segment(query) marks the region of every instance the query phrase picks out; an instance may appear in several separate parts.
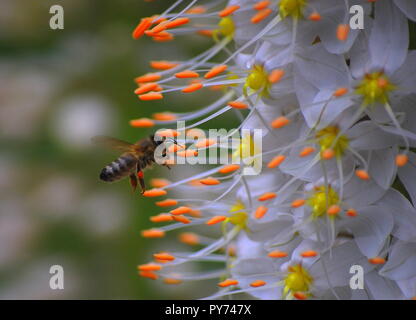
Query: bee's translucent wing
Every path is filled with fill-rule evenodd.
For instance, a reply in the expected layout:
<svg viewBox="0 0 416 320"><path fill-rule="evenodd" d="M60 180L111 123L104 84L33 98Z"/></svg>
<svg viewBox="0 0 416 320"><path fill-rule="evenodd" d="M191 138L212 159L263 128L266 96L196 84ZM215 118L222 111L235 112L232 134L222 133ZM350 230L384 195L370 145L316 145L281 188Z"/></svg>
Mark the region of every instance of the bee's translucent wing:
<svg viewBox="0 0 416 320"><path fill-rule="evenodd" d="M96 136L91 139L94 144L123 152L133 151L135 147L134 145L128 142L114 138L105 136Z"/></svg>

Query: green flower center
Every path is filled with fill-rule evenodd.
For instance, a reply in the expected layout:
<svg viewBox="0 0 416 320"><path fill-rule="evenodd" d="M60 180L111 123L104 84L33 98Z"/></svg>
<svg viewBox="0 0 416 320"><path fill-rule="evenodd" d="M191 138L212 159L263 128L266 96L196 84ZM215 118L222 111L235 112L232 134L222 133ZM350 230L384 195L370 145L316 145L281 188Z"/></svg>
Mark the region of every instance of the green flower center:
<svg viewBox="0 0 416 320"><path fill-rule="evenodd" d="M320 217L326 213L328 209L333 205L337 205L340 199L336 191L331 187L320 186L315 188L315 190L311 196L307 199L307 203L312 209L312 218L316 218Z"/></svg>
<svg viewBox="0 0 416 320"><path fill-rule="evenodd" d="M279 12L282 19L283 19L289 16L296 19L304 17L303 16L303 11L306 5L307 1L308 0L282 0L279 4Z"/></svg>
<svg viewBox="0 0 416 320"><path fill-rule="evenodd" d="M382 72L374 72L366 75L364 77L356 88L356 94L363 96L363 102L365 106L373 104L377 102L384 104L388 102L390 92L395 90L395 86L391 83L386 75Z"/></svg>
<svg viewBox="0 0 416 320"><path fill-rule="evenodd" d="M246 210L244 205L241 201L237 201L231 208L229 211L232 215L225 221L231 223L237 226L241 229L246 229L247 225L248 214L242 210Z"/></svg>
<svg viewBox="0 0 416 320"><path fill-rule="evenodd" d="M289 267L289 271L288 275L284 278L284 285L285 283L283 294L286 295L290 292L294 293L297 292L308 292L313 281L313 279L310 275L307 270L300 265L297 265Z"/></svg>
<svg viewBox="0 0 416 320"><path fill-rule="evenodd" d="M317 132L316 137L318 140L318 144L320 145L321 153L328 149L332 149L337 157L341 157L344 153L348 146L349 142L348 138L344 135L338 136L340 129L335 126L329 126Z"/></svg>
<svg viewBox="0 0 416 320"><path fill-rule="evenodd" d="M214 33L214 35L218 34L218 33L224 36L224 37L228 37L233 38L235 30L235 25L233 19L229 16L222 18L218 24L218 28L219 27Z"/></svg>
<svg viewBox="0 0 416 320"><path fill-rule="evenodd" d="M259 65L255 65L248 76L246 80L245 86L251 89L256 92L259 92L261 96L262 95L268 95L268 92L271 85L270 81L268 79L268 74L265 70L263 66Z"/></svg>

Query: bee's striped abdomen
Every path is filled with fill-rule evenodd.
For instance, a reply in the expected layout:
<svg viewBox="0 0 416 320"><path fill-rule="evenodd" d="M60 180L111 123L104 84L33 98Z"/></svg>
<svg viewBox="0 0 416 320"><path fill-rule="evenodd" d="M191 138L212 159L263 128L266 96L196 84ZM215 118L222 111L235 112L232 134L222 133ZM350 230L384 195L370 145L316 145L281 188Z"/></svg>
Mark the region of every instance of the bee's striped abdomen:
<svg viewBox="0 0 416 320"><path fill-rule="evenodd" d="M129 175L136 166L137 160L133 155L129 154L125 154L120 157L101 170L100 179L107 182L111 182L119 180Z"/></svg>

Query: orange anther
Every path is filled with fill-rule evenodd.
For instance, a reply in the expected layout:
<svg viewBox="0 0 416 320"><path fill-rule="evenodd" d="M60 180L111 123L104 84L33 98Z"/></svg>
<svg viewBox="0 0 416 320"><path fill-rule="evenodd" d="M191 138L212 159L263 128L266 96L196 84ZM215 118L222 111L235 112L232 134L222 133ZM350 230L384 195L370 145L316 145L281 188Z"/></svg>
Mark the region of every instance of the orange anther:
<svg viewBox="0 0 416 320"><path fill-rule="evenodd" d="M281 128L285 126L290 123L290 120L287 118L283 116L280 116L272 121L271 126L276 129Z"/></svg>
<svg viewBox="0 0 416 320"><path fill-rule="evenodd" d="M338 214L341 210L340 206L336 205L331 205L327 210L327 214L330 216L334 216Z"/></svg>
<svg viewBox="0 0 416 320"><path fill-rule="evenodd" d="M302 292L295 292L293 295L296 299L301 300L305 300L307 299L307 295Z"/></svg>
<svg viewBox="0 0 416 320"><path fill-rule="evenodd" d="M149 73L135 78L134 81L137 83L153 82L157 81L161 79L161 75L160 75L156 73Z"/></svg>
<svg viewBox="0 0 416 320"><path fill-rule="evenodd" d="M170 113L154 113L152 116L152 117L154 120L163 121L167 121L176 120L177 118L174 114Z"/></svg>
<svg viewBox="0 0 416 320"><path fill-rule="evenodd" d="M209 37L212 37L213 35L213 30L209 30L203 29L205 30L199 30L198 29L197 34Z"/></svg>
<svg viewBox="0 0 416 320"><path fill-rule="evenodd" d="M302 150L299 154L300 157L304 157L308 156L314 152L315 152L315 148L309 146L302 149Z"/></svg>
<svg viewBox="0 0 416 320"><path fill-rule="evenodd" d="M363 170L356 170L355 173L357 177L363 180L369 180L370 178L370 177L367 171Z"/></svg>
<svg viewBox="0 0 416 320"><path fill-rule="evenodd" d="M172 216L168 214L161 214L154 216L150 217L150 221L156 223L165 222L169 222L173 220Z"/></svg>
<svg viewBox="0 0 416 320"><path fill-rule="evenodd" d="M275 198L276 198L277 194L273 192L267 192L265 193L258 198L258 201L264 201L269 200Z"/></svg>
<svg viewBox="0 0 416 320"><path fill-rule="evenodd" d="M162 269L161 265L153 263L150 263L146 264L140 265L136 268L141 271L157 271Z"/></svg>
<svg viewBox="0 0 416 320"><path fill-rule="evenodd" d="M387 261L384 258L380 257L376 257L368 259L369 263L376 265L383 264Z"/></svg>
<svg viewBox="0 0 416 320"><path fill-rule="evenodd" d="M238 109L247 109L248 107L248 105L240 101L231 101L227 103L229 104L228 105L233 108Z"/></svg>
<svg viewBox="0 0 416 320"><path fill-rule="evenodd" d="M150 83L145 83L139 87L140 88L135 89L134 93L137 94L143 94L147 92L152 91L158 88L158 84L154 82L148 82Z"/></svg>
<svg viewBox="0 0 416 320"><path fill-rule="evenodd" d="M321 19L321 15L317 12L312 12L309 16L309 20L314 21L320 21Z"/></svg>
<svg viewBox="0 0 416 320"><path fill-rule="evenodd" d="M284 75L285 73L285 71L281 69L275 69L270 73L268 77L268 81L271 83L276 83L280 81Z"/></svg>
<svg viewBox="0 0 416 320"><path fill-rule="evenodd" d="M193 217L202 217L202 212L199 210L192 210L187 214Z"/></svg>
<svg viewBox="0 0 416 320"><path fill-rule="evenodd" d="M166 70L171 69L179 65L177 64L179 63L175 63L167 61L151 61L150 64L151 67L158 70Z"/></svg>
<svg viewBox="0 0 416 320"><path fill-rule="evenodd" d="M219 17L223 17L222 18L230 15L240 8L240 6L238 5L232 5L228 6L218 13Z"/></svg>
<svg viewBox="0 0 416 320"><path fill-rule="evenodd" d="M192 210L191 208L184 206L180 206L182 207L179 207L170 211L171 214L174 215L180 215L188 213Z"/></svg>
<svg viewBox="0 0 416 320"><path fill-rule="evenodd" d="M199 74L197 72L189 70L186 70L175 74L175 77L178 78L195 78L199 77Z"/></svg>
<svg viewBox="0 0 416 320"><path fill-rule="evenodd" d="M202 179L198 180L201 181L199 182L205 185L216 185L220 184L220 181L217 179L210 177Z"/></svg>
<svg viewBox="0 0 416 320"><path fill-rule="evenodd" d="M162 21L154 27L146 33L148 34L146 35L153 36L161 32L162 32L167 29L167 26L168 22L166 21Z"/></svg>
<svg viewBox="0 0 416 320"><path fill-rule="evenodd" d="M200 243L198 235L197 235L194 233L188 232L184 232L186 233L181 233L179 236L179 240L183 243L190 245L196 245Z"/></svg>
<svg viewBox="0 0 416 320"><path fill-rule="evenodd" d="M321 152L321 156L324 160L328 160L332 159L335 155L335 153L333 149L325 149L325 150Z"/></svg>
<svg viewBox="0 0 416 320"><path fill-rule="evenodd" d="M346 211L346 215L350 217L354 217L358 215L357 211L354 209L351 208Z"/></svg>
<svg viewBox="0 0 416 320"><path fill-rule="evenodd" d="M174 137L178 137L180 134L180 132L172 129L167 129L163 130L158 130L156 133L157 136L164 137L170 137L170 138Z"/></svg>
<svg viewBox="0 0 416 320"><path fill-rule="evenodd" d="M232 165L227 165L223 167L218 170L219 173L225 174L236 171L236 170L240 169L240 165L236 164L230 164Z"/></svg>
<svg viewBox="0 0 416 320"><path fill-rule="evenodd" d="M143 193L143 196L148 197L155 197L162 196L167 194L168 193L164 190L156 188L148 190Z"/></svg>
<svg viewBox="0 0 416 320"><path fill-rule="evenodd" d="M211 68L211 70L207 72L204 76L205 79L209 79L214 77L223 72L227 69L227 65L219 65Z"/></svg>
<svg viewBox="0 0 416 320"><path fill-rule="evenodd" d="M173 199L167 199L165 200L154 203L158 206L161 207L166 207L173 206L177 205L178 201Z"/></svg>
<svg viewBox="0 0 416 320"><path fill-rule="evenodd" d="M336 97L340 97L346 94L347 92L348 94L348 88L341 87L334 91L333 96Z"/></svg>
<svg viewBox="0 0 416 320"><path fill-rule="evenodd" d="M150 180L150 182L151 186L155 188L162 188L168 186L171 182L169 180L160 178L154 178Z"/></svg>
<svg viewBox="0 0 416 320"><path fill-rule="evenodd" d="M139 39L144 33L152 24L152 18L143 18L137 26L132 33L132 37L135 39Z"/></svg>
<svg viewBox="0 0 416 320"><path fill-rule="evenodd" d="M238 281L233 279L229 279L225 280L219 283L218 284L219 287L226 287L234 285L238 285Z"/></svg>
<svg viewBox="0 0 416 320"><path fill-rule="evenodd" d="M182 283L182 280L178 279L170 278L165 278L163 281L165 284L174 285Z"/></svg>
<svg viewBox="0 0 416 320"><path fill-rule="evenodd" d="M163 95L161 93L155 92L150 92L148 93L142 94L138 96L140 100L145 101L150 101L163 99Z"/></svg>
<svg viewBox="0 0 416 320"><path fill-rule="evenodd" d="M178 18L167 23L166 27L169 29L170 28L172 28L180 26L186 24L190 22L190 19L186 17L180 17L182 18Z"/></svg>
<svg viewBox="0 0 416 320"><path fill-rule="evenodd" d="M346 41L348 37L349 31L350 29L348 25L344 24L339 24L341 25L338 25L336 33L338 40L342 41Z"/></svg>
<svg viewBox="0 0 416 320"><path fill-rule="evenodd" d="M157 280L158 279L158 275L156 273L149 271L140 271L139 274L139 276L148 278L153 280Z"/></svg>
<svg viewBox="0 0 416 320"><path fill-rule="evenodd" d="M279 155L275 157L267 164L268 168L274 168L279 166L286 158L284 155Z"/></svg>
<svg viewBox="0 0 416 320"><path fill-rule="evenodd" d="M195 83L193 83L186 87L181 90L184 93L190 93L198 90L202 88L203 86L203 84L199 82Z"/></svg>
<svg viewBox="0 0 416 320"><path fill-rule="evenodd" d="M197 6L193 7L186 11L187 14L201 14L206 12L206 8L202 6Z"/></svg>
<svg viewBox="0 0 416 320"><path fill-rule="evenodd" d="M388 80L384 78L379 78L377 81L377 86L380 88L386 88L389 84Z"/></svg>
<svg viewBox="0 0 416 320"><path fill-rule="evenodd" d="M270 8L266 8L261 10L253 16L251 18L251 22L254 24L256 24L260 22L269 16L272 12L272 11Z"/></svg>
<svg viewBox="0 0 416 320"><path fill-rule="evenodd" d="M169 33L169 32L164 31L157 34L152 37L153 41L158 42L167 42L173 40L174 38L173 34Z"/></svg>
<svg viewBox="0 0 416 320"><path fill-rule="evenodd" d="M302 252L301 255L304 259L305 258L315 257L319 254L316 251L312 250L309 250Z"/></svg>
<svg viewBox="0 0 416 320"><path fill-rule="evenodd" d="M271 1L267 0L263 1L256 2L253 6L253 9L257 10L261 10L267 8L271 3Z"/></svg>
<svg viewBox="0 0 416 320"><path fill-rule="evenodd" d="M227 219L227 217L225 216L214 216L214 217L207 221L206 224L209 225L213 225L221 222Z"/></svg>
<svg viewBox="0 0 416 320"><path fill-rule="evenodd" d="M268 208L264 206L260 206L256 209L255 213L255 217L256 219L260 219L267 213L268 209Z"/></svg>
<svg viewBox="0 0 416 320"><path fill-rule="evenodd" d="M198 148L203 148L211 146L215 144L216 144L216 140L212 139L203 139L201 140L196 143L195 142L195 147Z"/></svg>
<svg viewBox="0 0 416 320"><path fill-rule="evenodd" d="M177 154L178 156L183 157L193 157L198 156L198 151L190 149L186 149L188 150L178 151Z"/></svg>
<svg viewBox="0 0 416 320"><path fill-rule="evenodd" d="M395 160L396 164L398 167L402 167L406 165L408 161L408 156L405 154L401 154L397 155Z"/></svg>
<svg viewBox="0 0 416 320"><path fill-rule="evenodd" d="M284 258L288 256L288 254L287 253L283 251L275 250L276 251L269 252L268 255L270 258Z"/></svg>
<svg viewBox="0 0 416 320"><path fill-rule="evenodd" d="M141 233L142 236L146 238L159 238L164 237L165 233L163 230L155 229L150 229L146 230L143 230Z"/></svg>
<svg viewBox="0 0 416 320"><path fill-rule="evenodd" d="M172 215L173 220L178 221L176 222L180 222L184 224L188 224L191 223L191 220L182 215Z"/></svg>
<svg viewBox="0 0 416 320"><path fill-rule="evenodd" d="M260 287L266 285L266 282L262 280L256 280L250 283L251 288L252 287Z"/></svg>
<svg viewBox="0 0 416 320"><path fill-rule="evenodd" d="M154 126L154 122L150 119L146 118L142 118L138 119L130 120L129 125L130 123L130 126L139 128L152 127Z"/></svg>
<svg viewBox="0 0 416 320"><path fill-rule="evenodd" d="M293 208L297 208L303 206L305 204L306 200L304 199L298 199L294 200L291 204L291 205Z"/></svg>

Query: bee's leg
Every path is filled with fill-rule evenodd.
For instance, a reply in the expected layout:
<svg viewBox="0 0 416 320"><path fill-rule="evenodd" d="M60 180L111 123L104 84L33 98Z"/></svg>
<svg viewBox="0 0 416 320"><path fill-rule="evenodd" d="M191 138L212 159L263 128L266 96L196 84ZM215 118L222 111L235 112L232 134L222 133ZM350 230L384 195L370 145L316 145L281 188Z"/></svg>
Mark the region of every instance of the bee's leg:
<svg viewBox="0 0 416 320"><path fill-rule="evenodd" d="M139 166L138 164L137 169L137 175L139 179L140 187L141 185L142 194L144 193L146 189L145 184L144 178L144 174L140 167Z"/></svg>
<svg viewBox="0 0 416 320"><path fill-rule="evenodd" d="M133 193L134 193L137 187L137 178L135 174L133 172L132 175L131 173L129 177L130 179L130 185L131 183Z"/></svg>

